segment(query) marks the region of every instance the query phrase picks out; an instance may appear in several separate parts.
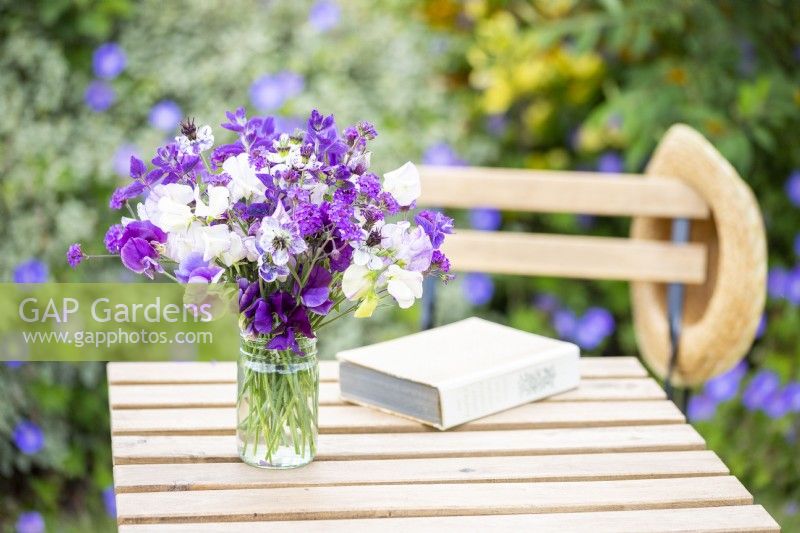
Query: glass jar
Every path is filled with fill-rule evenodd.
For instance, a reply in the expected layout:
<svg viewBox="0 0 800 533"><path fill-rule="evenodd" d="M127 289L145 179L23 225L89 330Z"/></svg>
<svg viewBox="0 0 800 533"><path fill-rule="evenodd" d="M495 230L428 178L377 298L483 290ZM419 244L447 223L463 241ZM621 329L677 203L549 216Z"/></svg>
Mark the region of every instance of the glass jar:
<svg viewBox="0 0 800 533"><path fill-rule="evenodd" d="M317 446L318 422L319 370L316 340L298 336L299 351L289 350L273 350L265 347L269 339L242 333L238 365L237 422L237 440L239 455L244 462L255 467L281 469L298 467L309 463L315 457Z"/></svg>

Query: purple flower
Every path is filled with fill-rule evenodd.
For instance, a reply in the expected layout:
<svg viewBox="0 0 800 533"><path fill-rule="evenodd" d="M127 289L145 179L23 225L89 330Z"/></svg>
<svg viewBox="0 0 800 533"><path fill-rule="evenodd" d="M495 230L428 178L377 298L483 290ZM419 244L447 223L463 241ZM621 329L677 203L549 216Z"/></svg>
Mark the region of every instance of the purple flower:
<svg viewBox="0 0 800 533"><path fill-rule="evenodd" d="M182 111L179 105L175 102L171 100L161 100L152 107L149 113L149 123L155 128L167 132L173 131L182 119Z"/></svg>
<svg viewBox="0 0 800 533"><path fill-rule="evenodd" d="M88 85L84 95L84 99L87 106L94 112L102 112L108 109L114 102L116 97L115 92L111 86L105 82L99 80L95 80Z"/></svg>
<svg viewBox="0 0 800 533"><path fill-rule="evenodd" d="M774 267L769 270L767 284L768 293L773 298L779 299L785 297L787 284L789 280L789 275L787 270L782 267Z"/></svg>
<svg viewBox="0 0 800 533"><path fill-rule="evenodd" d="M758 324L757 329L755 333L755 339L759 339L763 336L766 331L767 325L767 317L766 313L762 313L761 317Z"/></svg>
<svg viewBox="0 0 800 533"><path fill-rule="evenodd" d="M110 226L105 235L104 240L104 244L108 252L112 254L118 254L121 248L120 244L124 230L123 226L119 223L114 225Z"/></svg>
<svg viewBox="0 0 800 533"><path fill-rule="evenodd" d="M502 223L502 215L500 211L494 208L488 207L482 207L478 208L474 208L469 211L469 219L470 225L473 229L487 231L494 231L499 229Z"/></svg>
<svg viewBox="0 0 800 533"><path fill-rule="evenodd" d="M118 76L125 68L127 60L124 50L116 43L106 43L96 48L93 54L93 59L92 64L94 73L98 78L107 79L112 79Z"/></svg>
<svg viewBox="0 0 800 533"><path fill-rule="evenodd" d="M12 434L12 439L17 447L23 454L30 455L38 453L44 446L44 434L42 430L38 425L31 421L24 420L17 423Z"/></svg>
<svg viewBox="0 0 800 533"><path fill-rule="evenodd" d="M577 225L580 229L585 231L590 229L594 227L596 221L596 217L592 215L583 214L579 214L575 216Z"/></svg>
<svg viewBox="0 0 800 533"><path fill-rule="evenodd" d="M785 190L788 198L794 206L800 207L800 168L792 171L785 185Z"/></svg>
<svg viewBox="0 0 800 533"><path fill-rule="evenodd" d="M134 273L142 274L151 279L154 278L155 273L164 271L158 261L159 254L151 244L146 240L140 237L134 237L126 240L124 245L121 246L120 254L123 265Z"/></svg>
<svg viewBox="0 0 800 533"><path fill-rule="evenodd" d="M434 250L432 256L431 264L432 268L439 270L441 272L446 274L450 272L451 266L449 260L441 250ZM445 279L448 280L452 279L452 276Z"/></svg>
<svg viewBox="0 0 800 533"><path fill-rule="evenodd" d="M461 158L458 155L448 143L440 142L432 145L425 151L422 157L423 163L428 165L447 166L462 166L467 163Z"/></svg>
<svg viewBox="0 0 800 533"><path fill-rule="evenodd" d="M66 254L67 261L70 267L75 268L81 263L86 256L83 252L80 243L75 243L70 245Z"/></svg>
<svg viewBox="0 0 800 533"><path fill-rule="evenodd" d="M317 265L312 269L306 282L302 289L295 284L295 291L299 291L302 304L317 314L327 314L331 307L329 298L330 286L332 279L331 273L321 266Z"/></svg>
<svg viewBox="0 0 800 533"><path fill-rule="evenodd" d="M122 237L121 236L119 244L122 248L131 238L140 238L148 242L157 242L162 244L167 242L167 235L159 228L149 221L139 221L138 220L129 223L124 229Z"/></svg>
<svg viewBox="0 0 800 533"><path fill-rule="evenodd" d="M615 322L613 316L608 310L598 307L592 307L581 317L577 324L574 335L574 339L582 348L590 350L596 348L607 337L612 334L615 328Z"/></svg>
<svg viewBox="0 0 800 533"><path fill-rule="evenodd" d="M755 71L757 62L756 61L756 51L753 42L748 39L740 39L739 44L740 58L738 67L739 73L745 76L749 76Z"/></svg>
<svg viewBox="0 0 800 533"><path fill-rule="evenodd" d="M288 217L280 204L272 216L263 218L260 225L258 243L261 251L265 253L270 263L279 266L285 266L291 257L304 252L307 248L307 244L300 234L299 229Z"/></svg>
<svg viewBox="0 0 800 533"><path fill-rule="evenodd" d="M534 306L541 311L548 313L552 313L556 311L559 307L559 301L557 297L551 294L547 293L543 293L535 296L534 301Z"/></svg>
<svg viewBox="0 0 800 533"><path fill-rule="evenodd" d="M112 518L116 518L117 513L114 486L109 486L102 490L102 498L105 509L108 516Z"/></svg>
<svg viewBox="0 0 800 533"><path fill-rule="evenodd" d="M692 395L689 400L687 407L687 418L692 422L697 422L709 420L715 415L717 404L714 399L703 394Z"/></svg>
<svg viewBox="0 0 800 533"><path fill-rule="evenodd" d="M789 407L792 411L796 413L800 413L800 382L795 381L790 383L786 386L784 390L784 394L787 400Z"/></svg>
<svg viewBox="0 0 800 533"><path fill-rule="evenodd" d="M319 0L310 8L308 19L309 24L317 31L323 33L335 28L339 23L341 15L341 11L339 6L334 0Z"/></svg>
<svg viewBox="0 0 800 533"><path fill-rule="evenodd" d="M269 304L266 300L260 298L255 301L255 304L253 310L253 317L252 328L255 333L263 335L266 335L272 332L273 328L273 324L272 311Z"/></svg>
<svg viewBox="0 0 800 533"><path fill-rule="evenodd" d="M577 327L578 320L575 314L570 309L559 309L554 312L551 318L551 323L559 338L567 340L572 339Z"/></svg>
<svg viewBox="0 0 800 533"><path fill-rule="evenodd" d="M137 181L135 181L127 185L116 189L109 200L109 207L112 209L121 209L129 199L135 198L142 194L146 187L144 183Z"/></svg>
<svg viewBox="0 0 800 533"><path fill-rule="evenodd" d="M733 398L737 395L742 378L746 375L747 369L747 362L741 361L733 368L725 373L713 378L706 383L704 389L704 395L718 402L729 400Z"/></svg>
<svg viewBox="0 0 800 533"><path fill-rule="evenodd" d="M624 170L624 163L621 156L616 152L611 151L603 153L598 159L597 166L597 171L604 173L622 173Z"/></svg>
<svg viewBox="0 0 800 533"><path fill-rule="evenodd" d="M46 528L44 519L40 513L35 511L28 511L20 514L16 523L16 533L44 533Z"/></svg>
<svg viewBox="0 0 800 533"><path fill-rule="evenodd" d="M287 277L290 273L289 268L285 265L275 265L268 256L266 253L259 258L259 277L268 283L274 282L279 278Z"/></svg>
<svg viewBox="0 0 800 533"><path fill-rule="evenodd" d="M445 234L453 234L453 219L438 211L425 210L418 213L415 218L416 223L423 229L430 239L434 249L440 248L445 239Z"/></svg>
<svg viewBox="0 0 800 533"><path fill-rule="evenodd" d="M7 361L4 363L6 367L13 369L16 369L21 367L25 365L25 362L21 361Z"/></svg>
<svg viewBox="0 0 800 533"><path fill-rule="evenodd" d="M766 397L762 409L767 416L773 419L779 419L789 413L791 405L790 404L790 399L786 393L786 388L781 389L776 389Z"/></svg>
<svg viewBox="0 0 800 533"><path fill-rule="evenodd" d="M276 317L279 325L275 335L267 345L267 348L277 350L291 350L297 353L301 352L296 340L296 334L301 334L309 339L315 337L306 311L303 306L296 305L295 300L289 293L281 291L272 294L268 299L269 307Z"/></svg>
<svg viewBox="0 0 800 533"><path fill-rule="evenodd" d="M289 71L282 71L275 74L267 74L258 79L251 85L250 92L251 101L255 107L263 111L268 111L275 110L281 107L286 100L298 95L304 90L304 78L299 74Z"/></svg>
<svg viewBox="0 0 800 533"><path fill-rule="evenodd" d="M47 281L49 273L47 265L39 260L34 259L30 259L21 263L14 269L13 276L13 283L43 283Z"/></svg>
<svg viewBox="0 0 800 533"><path fill-rule="evenodd" d="M491 114L486 119L486 128L491 135L500 136L505 132L507 124L507 117L503 114Z"/></svg>
<svg viewBox="0 0 800 533"><path fill-rule="evenodd" d="M214 265L209 266L209 262L203 260L203 252L192 252L180 263L179 267L175 272L175 276L178 281L182 283L214 283L224 271L221 267Z"/></svg>
<svg viewBox="0 0 800 533"><path fill-rule="evenodd" d="M800 265L791 270L788 275L785 288L785 298L792 304L796 306L800 304Z"/></svg>
<svg viewBox="0 0 800 533"><path fill-rule="evenodd" d="M115 173L121 176L129 176L130 162L131 157L138 157L138 150L136 146L129 143L120 145L113 156L112 165Z"/></svg>
<svg viewBox="0 0 800 533"><path fill-rule="evenodd" d="M492 278L488 275L484 273L468 273L464 275L462 288L465 299L473 306L481 306L490 302L494 292L494 284Z"/></svg>
<svg viewBox="0 0 800 533"><path fill-rule="evenodd" d="M238 282L239 290L239 306L240 312L248 318L253 318L259 298L260 292L259 282L250 282L245 278L239 278Z"/></svg>
<svg viewBox="0 0 800 533"><path fill-rule="evenodd" d="M754 376L746 388L742 398L742 402L747 409L752 411L763 407L771 394L778 389L779 383L778 375L774 372L769 370L762 370Z"/></svg>

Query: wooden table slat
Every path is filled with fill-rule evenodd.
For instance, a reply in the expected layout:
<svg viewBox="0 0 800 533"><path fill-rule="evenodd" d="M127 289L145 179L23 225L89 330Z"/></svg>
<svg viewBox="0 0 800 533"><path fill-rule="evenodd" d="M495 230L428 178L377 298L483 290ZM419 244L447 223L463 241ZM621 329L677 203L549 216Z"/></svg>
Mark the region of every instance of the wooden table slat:
<svg viewBox="0 0 800 533"><path fill-rule="evenodd" d="M109 389L109 401L112 409L226 407L234 405L236 394L236 383L209 384L164 384L114 385ZM610 379L584 379L578 388L545 399L541 402L588 401L658 400L667 398L664 392L655 380L648 378L614 378ZM346 405L345 401L340 398L338 384L334 382L324 382L320 384L319 405Z"/></svg>
<svg viewBox="0 0 800 533"><path fill-rule="evenodd" d="M108 380L110 384L148 384L163 383L167 384L188 383L228 383L236 381L235 362L205 362L187 361L185 362L131 362L109 363L107 367ZM582 378L587 379L629 378L648 377L647 371L636 357L625 356L623 357L582 357L580 361ZM324 382L338 381L338 362L324 359L320 364L320 379Z"/></svg>
<svg viewBox="0 0 800 533"><path fill-rule="evenodd" d="M316 461L375 459L518 455L543 455L617 452L702 450L705 446L702 437L688 424L666 425L589 428L527 430L459 432L425 432L421 433L320 435ZM204 462L239 462L234 435L221 436L112 436L112 445L115 464L199 463Z"/></svg>
<svg viewBox="0 0 800 533"><path fill-rule="evenodd" d="M460 533L466 531L491 531L495 533L516 533L522 531L534 531L539 533L638 533L645 531L649 533L773 533L780 531L780 527L760 504L716 507L543 514L406 518L260 522L247 522L172 524L123 525L118 529L121 533L239 533L243 530L253 533L290 533L298 531L312 531L320 533L407 533L411 531L434 531L440 533Z"/></svg>
<svg viewBox="0 0 800 533"><path fill-rule="evenodd" d="M227 521L370 518L411 516L483 515L697 507L751 504L752 497L737 479L731 476L700 477L659 479L657 483L651 480L600 481L583 482L423 484L409 485L361 485L353 486L163 492L151 493L124 493L117 496L117 510L120 523L200 521L208 520Z"/></svg>
<svg viewBox="0 0 800 533"><path fill-rule="evenodd" d="M548 481L579 481L728 475L728 469L714 453L709 451L686 451L682 452L655 452L538 456L516 456L347 461L317 461L299 470L285 470L266 473L242 463L209 463L158 465L124 465L115 467L114 476L117 493L192 490L221 490L235 488L271 488L368 484L451 483L475 482Z"/></svg>

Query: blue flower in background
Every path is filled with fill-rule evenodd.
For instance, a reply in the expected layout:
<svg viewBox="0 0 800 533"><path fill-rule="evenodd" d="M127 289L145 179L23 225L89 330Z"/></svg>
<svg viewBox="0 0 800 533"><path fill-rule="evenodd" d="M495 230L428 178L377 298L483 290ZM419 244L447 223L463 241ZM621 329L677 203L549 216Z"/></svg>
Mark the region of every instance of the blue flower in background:
<svg viewBox="0 0 800 533"><path fill-rule="evenodd" d="M559 301L557 297L551 294L547 293L537 294L534 299L533 303L535 307L541 311L548 313L552 313L556 311L559 307Z"/></svg>
<svg viewBox="0 0 800 533"><path fill-rule="evenodd" d="M558 309L553 314L551 318L551 323L559 338L568 340L572 338L577 328L578 320L575 314L570 309Z"/></svg>
<svg viewBox="0 0 800 533"><path fill-rule="evenodd" d="M612 334L615 328L615 321L612 314L606 309L599 307L593 307L588 309L584 315L578 320L574 335L573 335L575 342L585 349L592 350L601 344L608 336Z"/></svg>
<svg viewBox="0 0 800 533"><path fill-rule="evenodd" d="M139 153L138 148L134 145L129 143L125 143L118 148L113 156L112 165L115 173L121 176L128 177L130 173L130 160L133 155L139 158Z"/></svg>
<svg viewBox="0 0 800 533"><path fill-rule="evenodd" d="M784 298L786 293L786 288L789 277L788 271L782 267L774 267L769 270L767 284L767 288L769 296L776 299Z"/></svg>
<svg viewBox="0 0 800 533"><path fill-rule="evenodd" d="M788 404L791 411L796 413L800 413L800 382L795 381L788 384L784 389L784 394L786 398Z"/></svg>
<svg viewBox="0 0 800 533"><path fill-rule="evenodd" d="M106 512L110 517L115 518L117 514L116 505L115 492L113 486L109 486L102 490L102 497L104 505Z"/></svg>
<svg viewBox="0 0 800 533"><path fill-rule="evenodd" d="M428 147L423 154L422 159L423 163L428 165L445 166L464 166L466 163L454 150L450 145L444 142L438 142Z"/></svg>
<svg viewBox="0 0 800 533"><path fill-rule="evenodd" d="M149 113L149 123L155 128L167 132L173 131L180 122L182 118L182 111L180 106L175 102L171 100L162 100L153 105Z"/></svg>
<svg viewBox="0 0 800 533"><path fill-rule="evenodd" d="M502 223L502 214L498 209L487 207L481 207L479 208L474 208L469 211L469 221L470 225L473 229L485 231L494 231L499 229Z"/></svg>
<svg viewBox="0 0 800 533"><path fill-rule="evenodd" d="M331 30L339 24L341 16L341 10L339 5L333 0L319 0L310 8L308 19L309 24L317 31L323 33Z"/></svg>
<svg viewBox="0 0 800 533"><path fill-rule="evenodd" d="M788 198L793 205L800 207L800 170L795 169L790 175L785 186L786 193Z"/></svg>
<svg viewBox="0 0 800 533"><path fill-rule="evenodd" d="M250 92L251 101L255 107L262 111L268 111L275 110L281 107L285 101L301 93L304 88L304 78L299 74L289 71L282 71L275 74L268 74L259 78L251 85Z"/></svg>
<svg viewBox="0 0 800 533"><path fill-rule="evenodd" d="M756 410L763 407L772 393L778 389L779 385L779 378L777 374L770 370L762 370L755 375L746 388L742 398L743 405L749 410Z"/></svg>
<svg viewBox="0 0 800 533"><path fill-rule="evenodd" d="M116 95L112 87L104 81L96 80L90 83L85 91L84 98L86 105L93 111L98 112L102 112L106 110L114 103Z"/></svg>
<svg viewBox="0 0 800 533"><path fill-rule="evenodd" d="M576 222L579 228L585 231L590 229L595 226L596 221L596 217L592 215L582 214L578 214L576 217Z"/></svg>
<svg viewBox="0 0 800 533"><path fill-rule="evenodd" d="M486 117L486 127L489 133L497 136L501 135L505 132L507 125L507 117L503 114L493 114Z"/></svg>
<svg viewBox="0 0 800 533"><path fill-rule="evenodd" d="M800 267L796 267L789 272L786 280L785 293L784 297L791 303L794 305L800 305Z"/></svg>
<svg viewBox="0 0 800 533"><path fill-rule="evenodd" d="M737 395L741 382L747 371L747 363L741 360L736 366L727 372L716 377L708 381L705 386L703 394L712 399L719 402L729 400L733 398Z"/></svg>
<svg viewBox="0 0 800 533"><path fill-rule="evenodd" d="M761 317L758 324L757 329L755 333L755 339L759 339L763 336L766 331L767 325L767 317L766 313L762 313Z"/></svg>
<svg viewBox="0 0 800 533"><path fill-rule="evenodd" d="M619 153L611 151L602 154L599 158L597 164L597 171L604 173L622 173L624 170L624 162Z"/></svg>
<svg viewBox="0 0 800 533"><path fill-rule="evenodd" d="M687 416L690 422L696 422L712 419L716 411L717 404L714 399L709 397L704 394L692 395L687 406Z"/></svg>
<svg viewBox="0 0 800 533"><path fill-rule="evenodd" d="M30 511L28 512L24 512L20 514L16 523L16 533L44 533L45 529L45 522L41 514L35 511Z"/></svg>
<svg viewBox="0 0 800 533"><path fill-rule="evenodd" d="M793 243L793 250L796 256L800 257L800 233L797 233L795 237Z"/></svg>
<svg viewBox="0 0 800 533"><path fill-rule="evenodd" d="M125 69L127 61L126 55L123 49L116 43L105 43L97 48L94 52L92 64L94 73L98 78L107 79L112 79L116 77Z"/></svg>
<svg viewBox="0 0 800 533"><path fill-rule="evenodd" d="M763 406L763 410L770 418L775 419L781 418L789 413L790 407L789 398L786 392L786 388L774 390L766 399Z"/></svg>
<svg viewBox="0 0 800 533"><path fill-rule="evenodd" d="M45 263L35 259L30 259L19 264L13 271L13 279L14 283L42 283L47 282L49 274L48 267Z"/></svg>
<svg viewBox="0 0 800 533"><path fill-rule="evenodd" d="M40 451L44 445L44 434L42 430L38 425L31 421L23 420L18 423L15 427L12 434L12 440L21 452L28 455L34 454Z"/></svg>
<svg viewBox="0 0 800 533"><path fill-rule="evenodd" d="M492 278L488 275L484 273L469 273L464 276L463 281L462 288L465 299L474 306L481 306L490 302L494 292L494 284Z"/></svg>
<svg viewBox="0 0 800 533"><path fill-rule="evenodd" d="M4 363L6 367L14 369L24 366L25 362L21 361L8 361Z"/></svg>
<svg viewBox="0 0 800 533"><path fill-rule="evenodd" d="M756 51L754 43L748 39L741 39L739 42L739 47L740 55L738 69L741 75L748 76L754 73L756 68Z"/></svg>
<svg viewBox="0 0 800 533"><path fill-rule="evenodd" d="M274 121L275 127L277 131L290 132L295 130L304 128L305 121L298 117L294 117L274 116Z"/></svg>

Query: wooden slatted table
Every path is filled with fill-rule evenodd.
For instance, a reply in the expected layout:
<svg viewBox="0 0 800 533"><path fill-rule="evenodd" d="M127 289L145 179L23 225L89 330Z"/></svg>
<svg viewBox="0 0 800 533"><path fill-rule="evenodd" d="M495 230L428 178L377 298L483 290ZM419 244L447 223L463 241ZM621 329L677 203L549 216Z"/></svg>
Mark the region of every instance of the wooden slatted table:
<svg viewBox="0 0 800 533"><path fill-rule="evenodd" d="M777 524L712 452L634 357L586 358L581 360L582 382L579 389L466 424L449 432L438 432L411 421L345 403L339 399L336 362L321 362L319 454L307 467L286 471L263 471L239 462L234 437L235 365L231 363L109 363L108 368L115 484L119 525L122 532L329 531L465 531L483 529L512 531L673 532L683 531L750 532L780 531Z"/></svg>

